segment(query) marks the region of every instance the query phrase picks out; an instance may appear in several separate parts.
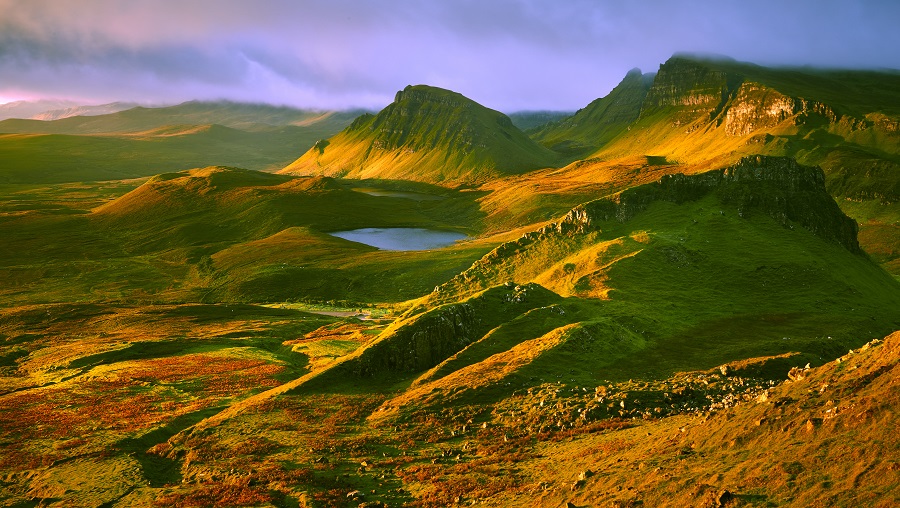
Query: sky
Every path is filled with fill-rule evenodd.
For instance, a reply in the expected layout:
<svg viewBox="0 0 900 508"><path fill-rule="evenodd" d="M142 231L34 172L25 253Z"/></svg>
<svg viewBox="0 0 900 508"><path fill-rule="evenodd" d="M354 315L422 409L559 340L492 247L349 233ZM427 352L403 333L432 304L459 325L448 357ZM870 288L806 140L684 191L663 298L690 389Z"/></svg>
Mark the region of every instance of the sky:
<svg viewBox="0 0 900 508"><path fill-rule="evenodd" d="M362 107L378 110L391 102L396 91L410 84L426 84L455 90L491 108L507 112L523 110L575 110L608 93L632 67L651 73L676 52L714 53L762 65L900 69L900 0L839 0L367 0L0 0L0 102L47 98L68 99L87 104L128 101L150 104L172 104L190 100L224 99L326 109Z"/></svg>

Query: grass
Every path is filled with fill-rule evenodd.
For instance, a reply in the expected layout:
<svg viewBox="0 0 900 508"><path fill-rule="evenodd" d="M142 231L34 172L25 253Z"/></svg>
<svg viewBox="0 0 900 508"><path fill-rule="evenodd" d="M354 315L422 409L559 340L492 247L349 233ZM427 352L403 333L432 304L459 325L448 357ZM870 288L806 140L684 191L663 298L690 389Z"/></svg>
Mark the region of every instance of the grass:
<svg viewBox="0 0 900 508"><path fill-rule="evenodd" d="M405 147L456 142L436 130L443 121L460 122L459 136L511 135L489 154L510 158L509 168L480 166L438 182L428 172L440 166L420 150L399 163L424 162L428 182L277 175L219 166L160 174L149 179L52 183L45 174L0 185L0 296L0 500L7 505L77 501L89 504L330 506L368 502L418 506L462 504L763 505L891 505L895 500L896 333L885 345L867 342L900 328L900 285L881 266L894 267L895 206L888 195L893 151L887 137L836 125L774 126L759 138L728 138L698 119L673 127L679 107L646 112L622 137L610 137L595 155L560 168L524 172L536 158L497 113L481 109L440 113L419 102L418 91L467 104L461 96L415 87L382 117L366 117L322 148L325 156L341 148L339 141L403 111L422 114L414 123L420 136L378 138ZM758 183L668 200L662 186L619 192L676 172L695 173L759 146L825 162L828 188L859 224L863 254L833 241L839 222L822 191L814 198ZM362 227L424 227L464 232L471 240L433 251L387 252L332 237L330 232ZM108 142L187 143L209 136L241 143L244 133L165 124L139 136L110 136ZM787 93L807 84L808 73L760 73L752 78ZM618 202L577 208L593 213L590 227L557 226L569 209L606 195ZM63 175L87 180L107 170L131 171L112 147L94 173ZM581 112L581 116L626 114L606 99ZM506 175L475 188L456 185L485 174ZM854 112L866 105L853 94L834 106ZM387 157L359 176L389 176ZM40 139L66 145L74 135L49 134ZM451 165L483 160L452 153ZM101 143L108 137L95 135L76 142ZM605 131L582 138L582 149ZM602 218L611 205L623 214ZM781 197L795 208L772 205Z"/></svg>
<svg viewBox="0 0 900 508"><path fill-rule="evenodd" d="M360 117L345 130L328 140L327 144L311 149L285 169L288 174L323 175L353 178L372 178L419 181L451 186L480 184L502 176L555 165L560 157L534 142L512 124L508 117L478 104L454 92L420 85L409 87L398 93L396 101L377 114Z"/></svg>

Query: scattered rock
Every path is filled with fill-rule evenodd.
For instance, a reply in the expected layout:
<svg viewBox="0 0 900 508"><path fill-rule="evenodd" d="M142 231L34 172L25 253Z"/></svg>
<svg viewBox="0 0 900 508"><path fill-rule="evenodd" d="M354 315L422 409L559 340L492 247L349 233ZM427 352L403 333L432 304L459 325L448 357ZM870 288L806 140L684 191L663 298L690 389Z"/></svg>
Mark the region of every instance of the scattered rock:
<svg viewBox="0 0 900 508"><path fill-rule="evenodd" d="M716 496L716 506L719 508L724 508L728 503L734 499L734 495L726 489L722 489Z"/></svg>

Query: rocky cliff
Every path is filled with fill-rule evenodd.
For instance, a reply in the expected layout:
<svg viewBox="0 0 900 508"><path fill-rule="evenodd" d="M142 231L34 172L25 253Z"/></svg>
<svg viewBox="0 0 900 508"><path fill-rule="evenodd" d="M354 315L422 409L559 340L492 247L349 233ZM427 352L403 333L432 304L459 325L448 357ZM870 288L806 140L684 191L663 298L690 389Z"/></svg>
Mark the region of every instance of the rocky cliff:
<svg viewBox="0 0 900 508"><path fill-rule="evenodd" d="M691 59L676 56L661 65L643 103L640 108L640 117L648 117L666 108L676 107L682 110L677 121L685 121L702 116L713 118L721 111L729 97L742 81L739 75L703 65Z"/></svg>
<svg viewBox="0 0 900 508"><path fill-rule="evenodd" d="M820 168L800 165L795 160L785 157L750 156L729 167L695 175L674 174L664 176L657 182L626 190L609 199L596 200L580 206L570 211L557 227L561 232L570 229L585 231L602 221L616 220L620 222L628 221L655 201L679 203L697 200L711 193L719 197L722 203L736 207L741 218L756 213L766 214L786 227L792 228L797 224L828 240L836 242L855 253L861 253L857 239L857 223L843 213L825 189L825 176Z"/></svg>

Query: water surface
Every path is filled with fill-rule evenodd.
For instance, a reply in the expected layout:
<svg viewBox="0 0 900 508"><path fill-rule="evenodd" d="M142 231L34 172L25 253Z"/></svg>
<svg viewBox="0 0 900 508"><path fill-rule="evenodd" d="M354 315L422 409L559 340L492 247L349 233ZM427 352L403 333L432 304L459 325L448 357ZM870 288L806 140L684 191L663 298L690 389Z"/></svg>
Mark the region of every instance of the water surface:
<svg viewBox="0 0 900 508"><path fill-rule="evenodd" d="M358 192L379 197L392 197L410 199L418 201L433 201L446 199L442 196L431 194L415 192L390 190L373 188L354 188L351 190Z"/></svg>
<svg viewBox="0 0 900 508"><path fill-rule="evenodd" d="M411 251L441 248L452 244L459 240L466 238L466 235L454 232L442 231L419 228L365 228L355 230L329 233L333 236L368 245L384 250Z"/></svg>

